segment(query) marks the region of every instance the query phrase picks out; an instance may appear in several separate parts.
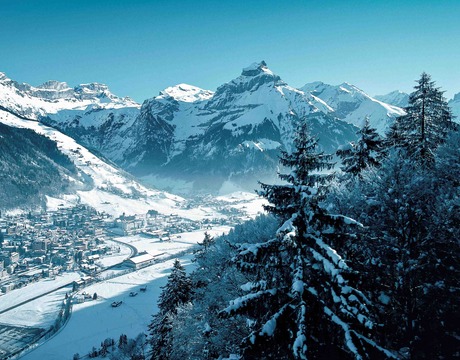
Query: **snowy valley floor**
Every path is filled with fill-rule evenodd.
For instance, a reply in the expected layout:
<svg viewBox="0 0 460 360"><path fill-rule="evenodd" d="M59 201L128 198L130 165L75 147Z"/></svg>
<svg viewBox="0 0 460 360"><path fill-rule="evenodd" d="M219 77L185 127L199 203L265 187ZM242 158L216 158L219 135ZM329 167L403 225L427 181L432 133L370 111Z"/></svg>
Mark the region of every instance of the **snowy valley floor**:
<svg viewBox="0 0 460 360"><path fill-rule="evenodd" d="M152 315L158 310L156 304L161 288L165 284L175 259L174 254L181 254L203 239L205 230L195 231L196 232L183 233L177 241L163 242L141 235L137 235L117 238L117 240L133 245L140 251L147 251L151 253L164 253L163 257L154 265L117 277L94 284L81 291L91 294L97 293L97 300L91 300L81 304L74 304L69 322L57 335L31 351L22 358L27 360L38 359L60 360L71 359L75 353L86 355L94 346L99 347L101 342L108 338L118 339L121 334L125 334L132 338L146 331ZM193 269L192 254L186 254L179 258L189 272ZM231 229L227 226L222 226L207 230L213 237L227 232ZM114 301L122 301L121 306L115 308L110 305ZM147 291L142 293L139 289L147 284ZM133 297L129 296L130 292L139 293Z"/></svg>
<svg viewBox="0 0 460 360"><path fill-rule="evenodd" d="M21 354L21 359L32 360L72 359L74 354L78 353L84 357L94 347L100 347L101 342L108 338L118 339L121 334L125 334L129 337L135 337L140 333L146 332L152 316L157 310L156 303L162 287L165 283L177 256L189 272L193 270L193 247L203 239L206 230L211 236L217 236L230 231L231 226L224 225L173 235L170 241L162 241L143 235L115 237L110 245L120 246L120 252L99 260L103 267L121 264L103 272L98 277L99 281L82 289L74 296L85 292L92 295L97 292L97 300L89 300L83 303L73 304L71 315L67 323L54 335L36 342L37 338L52 327L61 311L66 293L71 294L72 282L85 274L77 272L70 272L59 275L54 279L45 279L0 296L0 350L5 349L9 354L29 344L33 344L30 349ZM262 211L263 200L253 194L243 193L235 193L230 195L216 198L220 207L227 209L237 209L241 220L252 218ZM122 261L132 255L131 249L127 246L120 245L120 242L135 248L139 252L145 251L153 255L160 254L155 264L139 270L133 271L121 265ZM217 213L211 208L207 208L205 204L198 209L207 215L196 214L196 209L192 209L189 215L207 218L209 213ZM110 305L114 301L122 301L121 306L115 308ZM147 286L147 292L141 292L139 288ZM135 297L129 296L132 291L138 292Z"/></svg>

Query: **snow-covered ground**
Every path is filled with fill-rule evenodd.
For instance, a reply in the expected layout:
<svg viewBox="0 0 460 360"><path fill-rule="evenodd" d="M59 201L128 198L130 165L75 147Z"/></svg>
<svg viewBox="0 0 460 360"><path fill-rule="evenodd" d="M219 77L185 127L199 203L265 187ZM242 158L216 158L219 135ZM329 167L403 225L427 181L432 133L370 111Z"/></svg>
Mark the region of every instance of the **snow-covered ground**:
<svg viewBox="0 0 460 360"><path fill-rule="evenodd" d="M74 305L72 315L67 325L57 335L24 356L24 360L56 360L71 359L74 354L86 355L94 346L99 347L101 342L107 338L113 338L117 340L122 333L134 338L138 333L145 332L153 314L157 311L156 303L161 290L161 286L164 286L173 264L174 260L172 259L114 279L95 284L85 289L86 292L92 294L96 292L98 296L97 300ZM190 255L179 259L189 272L192 265ZM110 304L114 301L124 301L119 307L113 308ZM139 292L140 287L147 284L147 292ZM139 294L133 298L129 296L130 291L135 291Z"/></svg>
<svg viewBox="0 0 460 360"><path fill-rule="evenodd" d="M0 323L17 326L34 327L48 329L55 321L61 308L66 293L70 293L72 290L72 286L63 288L13 309L2 314L0 314ZM0 298L0 302L2 302L3 298Z"/></svg>
<svg viewBox="0 0 460 360"><path fill-rule="evenodd" d="M76 272L67 272L57 276L53 279L50 278L41 280L30 284L20 289L13 290L1 296L0 297L0 312L10 307L31 299L56 289L79 279L82 276Z"/></svg>
<svg viewBox="0 0 460 360"><path fill-rule="evenodd" d="M210 229L183 233L174 235L171 236L172 241L160 241L159 239L155 239L142 234L129 236L119 237L115 240L129 244L137 248L139 252L145 251L151 254L151 255L164 254L162 257L173 255L188 249L204 239L204 233L207 232L212 236L216 236L227 233L232 228L229 226L217 226Z"/></svg>
<svg viewBox="0 0 460 360"><path fill-rule="evenodd" d="M253 218L260 214L264 212L263 205L267 205L268 203L266 199L261 197L254 193L251 193L239 191L238 192L234 192L227 195L220 196L215 199L226 202L227 202L229 207L237 209L243 211L248 217Z"/></svg>
<svg viewBox="0 0 460 360"><path fill-rule="evenodd" d="M101 259L96 262L96 266L97 265L104 268L120 263L124 260L128 258L131 253L130 248L119 243L109 240L104 241L111 249L112 255L104 255Z"/></svg>
<svg viewBox="0 0 460 360"><path fill-rule="evenodd" d="M134 337L141 332L145 332L152 315L157 311L156 302L174 261L171 255L180 254L203 240L205 230L213 237L225 233L232 228L228 226L216 226L211 229L189 232L173 235L171 241L163 241L142 235L118 237L115 240L132 245L140 251L146 251L152 254L164 253L163 258L169 256L170 260L159 262L149 267L98 283L85 288L81 291L91 294L97 293L97 300L74 305L71 317L67 325L54 337L24 356L24 359L60 359L69 359L76 353L83 355L88 353L94 346L98 347L102 341L109 337L117 339L122 334ZM192 255L186 255L179 259L186 267L190 271L193 265L191 261ZM113 308L109 305L114 301L124 301L120 307ZM147 285L147 292L141 292L139 287ZM134 298L128 295L134 290L138 293ZM117 270L109 270L113 273Z"/></svg>

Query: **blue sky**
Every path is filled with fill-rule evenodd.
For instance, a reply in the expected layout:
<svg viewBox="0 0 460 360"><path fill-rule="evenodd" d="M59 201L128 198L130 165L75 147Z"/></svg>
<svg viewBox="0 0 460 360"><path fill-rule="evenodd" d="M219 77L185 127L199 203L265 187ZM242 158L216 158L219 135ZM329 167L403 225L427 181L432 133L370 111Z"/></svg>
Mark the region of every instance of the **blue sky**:
<svg viewBox="0 0 460 360"><path fill-rule="evenodd" d="M460 1L391 0L381 1L326 0L254 1L154 1L108 1L0 0L0 70L15 80L36 85L50 79L65 81L72 85L88 82L106 83L116 95L133 97L137 102L153 96L166 87L184 82L212 90L238 76L242 68L256 61L265 60L270 68L289 84L296 87L317 80L332 84L338 84L346 81L356 85L372 95L385 93L397 89L409 92L422 71L428 72L449 97L460 91Z"/></svg>

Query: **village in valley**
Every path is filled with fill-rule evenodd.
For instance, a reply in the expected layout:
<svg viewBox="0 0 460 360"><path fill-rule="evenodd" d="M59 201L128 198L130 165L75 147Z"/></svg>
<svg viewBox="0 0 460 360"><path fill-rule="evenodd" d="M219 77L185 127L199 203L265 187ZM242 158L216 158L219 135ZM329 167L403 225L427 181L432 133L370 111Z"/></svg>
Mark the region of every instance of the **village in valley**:
<svg viewBox="0 0 460 360"><path fill-rule="evenodd" d="M176 214L163 214L151 209L146 214L111 216L86 205L78 205L70 207L60 206L55 210L14 214L0 214L0 329L2 336L0 343L0 358L7 358L22 355L66 326L73 308L74 318L78 307L88 302L99 305L104 302L108 308L118 307L139 295L145 293L159 274L151 275L159 267L166 271L174 258L181 258L190 263L194 249L208 231L213 237L227 232L234 226L252 217L262 210L260 200L253 197L249 199L235 197L221 199L208 197L189 201L185 206L191 213L199 206L213 210L199 220L181 217ZM156 306L149 295L145 295L136 312L145 312L146 319ZM112 286L118 279L123 279L123 285ZM21 315L30 312L33 317ZM44 302L47 309L42 309Z"/></svg>

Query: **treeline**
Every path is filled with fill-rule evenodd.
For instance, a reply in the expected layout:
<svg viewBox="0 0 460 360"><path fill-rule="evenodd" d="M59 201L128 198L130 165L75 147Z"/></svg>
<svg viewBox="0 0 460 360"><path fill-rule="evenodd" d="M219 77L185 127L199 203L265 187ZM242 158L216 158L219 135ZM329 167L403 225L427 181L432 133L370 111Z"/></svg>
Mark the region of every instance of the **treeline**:
<svg viewBox="0 0 460 360"><path fill-rule="evenodd" d="M28 129L14 128L0 123L0 209L7 209L27 205L32 208L40 203L44 195L52 195L65 192L69 185L64 174L69 173L76 173L75 166L68 157L59 151L55 142Z"/></svg>

